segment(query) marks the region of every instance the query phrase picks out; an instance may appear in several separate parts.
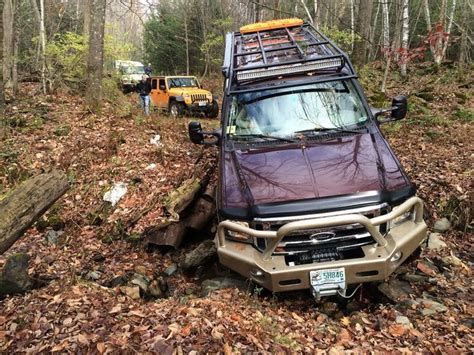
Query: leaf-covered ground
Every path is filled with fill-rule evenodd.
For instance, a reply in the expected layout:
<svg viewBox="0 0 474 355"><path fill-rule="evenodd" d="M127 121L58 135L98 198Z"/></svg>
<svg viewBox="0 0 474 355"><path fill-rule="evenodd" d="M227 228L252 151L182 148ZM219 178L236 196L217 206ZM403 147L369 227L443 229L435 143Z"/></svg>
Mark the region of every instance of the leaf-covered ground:
<svg viewBox="0 0 474 355"><path fill-rule="evenodd" d="M398 93L409 94L410 114L405 121L384 125L386 135L426 204L426 217L431 228L439 217L448 217L456 227L442 235L448 247L437 251L425 249L400 268L389 280L394 285L402 281L407 288L396 302L379 294L375 285L364 286L353 301L344 304L331 298L316 304L308 293L274 296L256 289L222 289L202 298L198 278L179 271L169 278L169 298L133 299L118 287L107 287L112 279L132 273L142 274L152 279L179 260L184 251L168 252L147 249L139 239L144 227L159 223L165 216L160 200L183 181L200 173L215 161L215 151L192 145L187 138L187 119L172 121L156 113L149 118L141 117L133 101L115 100L107 104L101 118L84 112L81 98L66 94L42 96L35 84L24 85L21 99L8 105L10 130L0 149L0 197L27 177L55 167L66 172L73 188L0 259L0 268L8 256L24 250L30 255L30 275L50 281L47 285L23 295L10 296L0 302L0 351L146 352L181 353L196 352L302 351L358 349L363 350L424 350L443 353L449 350L472 352L474 315L472 271L473 235L469 226L472 216L473 106L472 74L457 79L454 69L430 74L428 68L421 68L409 80L391 79L386 97L376 93L380 72L371 66L361 73L371 101L376 106ZM114 209L107 209L102 200L103 195L115 182L126 182L128 191ZM137 223L131 223L131 217L142 212L143 216ZM191 235L183 250L189 250L195 241ZM218 121L204 121L203 126L216 126ZM149 142L159 134L159 145ZM64 231L59 236L53 230Z"/></svg>

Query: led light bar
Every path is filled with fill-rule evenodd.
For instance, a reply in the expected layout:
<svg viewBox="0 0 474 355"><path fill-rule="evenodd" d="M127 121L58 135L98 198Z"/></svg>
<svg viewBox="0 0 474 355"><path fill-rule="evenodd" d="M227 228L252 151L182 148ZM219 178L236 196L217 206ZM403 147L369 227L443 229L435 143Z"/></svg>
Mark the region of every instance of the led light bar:
<svg viewBox="0 0 474 355"><path fill-rule="evenodd" d="M261 69L250 70L242 71L237 73L237 81L243 81L256 79L268 77L288 75L292 74L303 73L324 69L329 69L333 68L336 69L342 67L344 63L342 58L333 58L329 59L319 60L312 62L300 64L286 65Z"/></svg>

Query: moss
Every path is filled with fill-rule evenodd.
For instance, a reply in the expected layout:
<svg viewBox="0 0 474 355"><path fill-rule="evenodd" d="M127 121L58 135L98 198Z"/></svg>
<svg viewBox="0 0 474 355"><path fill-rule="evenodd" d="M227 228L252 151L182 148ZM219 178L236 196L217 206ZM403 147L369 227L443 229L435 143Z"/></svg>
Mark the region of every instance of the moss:
<svg viewBox="0 0 474 355"><path fill-rule="evenodd" d="M142 234L138 233L130 233L125 236L125 240L128 242L132 243L136 243L141 242L144 238Z"/></svg>
<svg viewBox="0 0 474 355"><path fill-rule="evenodd" d="M71 129L69 125L65 124L63 125L61 125L57 126L53 132L56 136L66 136L70 133Z"/></svg>

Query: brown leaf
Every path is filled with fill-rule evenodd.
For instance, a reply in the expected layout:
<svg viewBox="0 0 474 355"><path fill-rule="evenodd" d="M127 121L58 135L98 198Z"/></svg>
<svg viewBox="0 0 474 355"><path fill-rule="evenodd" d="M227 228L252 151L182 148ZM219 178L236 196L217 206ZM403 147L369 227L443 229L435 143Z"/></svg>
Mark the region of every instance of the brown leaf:
<svg viewBox="0 0 474 355"><path fill-rule="evenodd" d="M218 327L214 327L211 332L211 336L215 339L218 340L223 339L221 338L225 335L219 331Z"/></svg>
<svg viewBox="0 0 474 355"><path fill-rule="evenodd" d="M431 276L435 276L436 274L436 272L425 264L426 263L420 262L418 262L417 265L417 267L419 270L427 275Z"/></svg>
<svg viewBox="0 0 474 355"><path fill-rule="evenodd" d="M410 329L401 324L395 324L389 327L389 334L397 337L402 336Z"/></svg>
<svg viewBox="0 0 474 355"><path fill-rule="evenodd" d="M231 355L233 354L232 347L227 343L225 343L223 347L223 351L225 355Z"/></svg>
<svg viewBox="0 0 474 355"><path fill-rule="evenodd" d="M100 342L98 343L97 343L96 347L99 353L101 353L101 354L105 352L106 351L106 347L105 343L101 342Z"/></svg>
<svg viewBox="0 0 474 355"><path fill-rule="evenodd" d="M299 322L304 322L304 319L295 313L293 311L292 314L291 314L294 319Z"/></svg>

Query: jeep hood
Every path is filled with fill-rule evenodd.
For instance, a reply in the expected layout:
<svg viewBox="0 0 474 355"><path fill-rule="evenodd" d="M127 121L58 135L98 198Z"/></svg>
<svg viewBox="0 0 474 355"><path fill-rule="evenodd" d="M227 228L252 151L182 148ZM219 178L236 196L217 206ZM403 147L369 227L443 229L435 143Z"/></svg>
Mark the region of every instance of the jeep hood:
<svg viewBox="0 0 474 355"><path fill-rule="evenodd" d="M260 142L251 148L239 149L224 152L223 160L220 203L223 208L247 208L263 204L289 202L293 201L359 193L369 191L391 191L410 185L409 181L389 147L379 132L372 132L320 141L297 144L279 145L278 143Z"/></svg>
<svg viewBox="0 0 474 355"><path fill-rule="evenodd" d="M205 94L203 95L210 94L210 92L206 90L194 87L184 87L186 88L181 87L179 88L173 88L169 90L169 93L175 95L181 96L186 93L190 95L201 94Z"/></svg>

